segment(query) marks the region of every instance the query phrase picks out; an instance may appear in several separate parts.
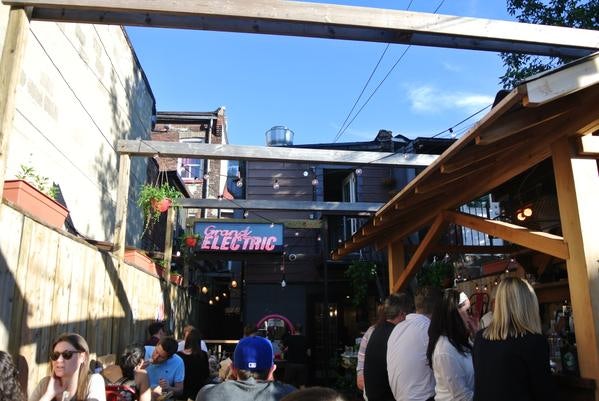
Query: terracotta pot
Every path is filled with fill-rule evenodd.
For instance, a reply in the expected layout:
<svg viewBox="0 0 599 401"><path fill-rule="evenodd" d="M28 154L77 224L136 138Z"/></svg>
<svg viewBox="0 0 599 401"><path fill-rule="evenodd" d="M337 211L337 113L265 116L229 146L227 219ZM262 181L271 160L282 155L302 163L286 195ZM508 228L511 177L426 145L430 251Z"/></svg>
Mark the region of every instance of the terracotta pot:
<svg viewBox="0 0 599 401"><path fill-rule="evenodd" d="M157 266L152 259L146 256L144 252L136 248L131 248L127 247L125 251L124 259L126 263L133 265L152 274L156 274L160 277L162 272L158 272Z"/></svg>
<svg viewBox="0 0 599 401"><path fill-rule="evenodd" d="M185 245L188 247L192 248L196 246L197 242L197 238L193 237L186 237L185 240Z"/></svg>
<svg viewBox="0 0 599 401"><path fill-rule="evenodd" d="M161 212L165 212L170 208L172 204L172 200L167 198L163 198L165 199L159 200L152 199L151 204L154 210Z"/></svg>
<svg viewBox="0 0 599 401"><path fill-rule="evenodd" d="M10 202L29 214L36 219L54 228L62 229L66 218L69 212L64 206L57 202L23 180L8 180L4 182L3 198Z"/></svg>
<svg viewBox="0 0 599 401"><path fill-rule="evenodd" d="M178 285L182 285L183 280L183 276L177 273L171 273L170 276L170 282L175 284Z"/></svg>

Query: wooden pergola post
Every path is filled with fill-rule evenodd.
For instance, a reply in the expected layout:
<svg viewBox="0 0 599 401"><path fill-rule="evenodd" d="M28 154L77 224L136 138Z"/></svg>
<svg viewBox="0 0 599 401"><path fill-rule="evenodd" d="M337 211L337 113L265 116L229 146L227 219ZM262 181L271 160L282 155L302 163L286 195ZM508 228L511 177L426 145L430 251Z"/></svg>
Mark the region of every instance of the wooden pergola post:
<svg viewBox="0 0 599 401"><path fill-rule="evenodd" d="M402 240L399 240L388 244L387 248L389 283L389 294L393 293L393 289L394 285L398 280L400 275L404 270L406 265L405 260L405 248Z"/></svg>
<svg viewBox="0 0 599 401"><path fill-rule="evenodd" d="M23 7L11 7L10 9L4 44L0 61L0 178L0 183L4 182L6 171L8 148L8 144L12 128L15 111L15 104L16 90L20 77L22 61L29 29L29 19L25 10ZM3 185L0 185L0 204L2 199Z"/></svg>
<svg viewBox="0 0 599 401"><path fill-rule="evenodd" d="M580 371L582 377L599 379L599 224L599 211L597 207L599 199L599 181L597 160L591 157L579 156L568 139L564 138L552 145L552 156L563 236L569 247L569 257L566 261L576 337ZM599 399L599 386L595 391L595 399Z"/></svg>
<svg viewBox="0 0 599 401"><path fill-rule="evenodd" d="M120 154L119 169L119 176L117 192L116 216L114 238L113 240L116 247L115 255L120 263L124 260L126 232L126 227L130 179L131 156L124 153Z"/></svg>

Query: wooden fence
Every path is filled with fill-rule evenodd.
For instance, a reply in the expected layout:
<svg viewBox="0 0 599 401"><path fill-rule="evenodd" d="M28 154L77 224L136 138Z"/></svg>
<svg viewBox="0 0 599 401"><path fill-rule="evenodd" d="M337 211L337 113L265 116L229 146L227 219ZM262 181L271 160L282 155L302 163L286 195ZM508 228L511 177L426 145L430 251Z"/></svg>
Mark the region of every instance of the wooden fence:
<svg viewBox="0 0 599 401"><path fill-rule="evenodd" d="M187 322L197 322L199 306L181 287L169 286L162 280L131 265L123 264L119 267L118 261L109 254L76 237L48 227L8 205L0 204L0 349L9 351L18 361L20 371L25 374L29 393L41 377L47 375L49 348L54 337L65 331L73 331L85 336L90 346L92 356L116 353L124 346L133 342L143 342L148 324L157 319L168 318L177 334Z"/></svg>

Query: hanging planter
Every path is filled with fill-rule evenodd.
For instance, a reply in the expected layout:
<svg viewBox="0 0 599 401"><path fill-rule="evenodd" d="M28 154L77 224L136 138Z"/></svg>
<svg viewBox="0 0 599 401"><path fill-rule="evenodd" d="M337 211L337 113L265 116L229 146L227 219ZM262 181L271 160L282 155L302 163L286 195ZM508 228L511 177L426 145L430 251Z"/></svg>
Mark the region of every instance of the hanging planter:
<svg viewBox="0 0 599 401"><path fill-rule="evenodd" d="M161 214L165 212L183 195L174 187L165 182L159 186L148 184L142 186L140 192L137 202L138 205L142 210L146 224L145 223L144 232L152 225L157 222Z"/></svg>
<svg viewBox="0 0 599 401"><path fill-rule="evenodd" d="M191 249L195 248L199 240L201 240L201 236L197 234L189 233L184 233L180 238L181 247L183 248L187 248Z"/></svg>
<svg viewBox="0 0 599 401"><path fill-rule="evenodd" d="M167 198L160 200L152 199L151 202L152 208L156 211L162 213L167 211L172 205L172 200L168 198Z"/></svg>

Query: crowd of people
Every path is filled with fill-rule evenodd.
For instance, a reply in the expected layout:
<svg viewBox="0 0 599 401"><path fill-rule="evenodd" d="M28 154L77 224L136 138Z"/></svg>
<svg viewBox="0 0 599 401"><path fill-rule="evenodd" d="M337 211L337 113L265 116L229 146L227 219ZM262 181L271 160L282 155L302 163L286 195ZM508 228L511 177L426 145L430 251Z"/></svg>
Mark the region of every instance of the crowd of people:
<svg viewBox="0 0 599 401"><path fill-rule="evenodd" d="M413 298L405 293L392 294L384 301L378 322L369 328L362 339L358 360L357 384L367 401L437 401L552 400L548 344L541 332L538 302L532 287L523 279L508 276L497 287L493 315L483 330L468 312L470 305L468 296L454 289L440 290L426 287L419 290ZM57 337L51 345L49 374L38 383L28 397L28 401L166 401L170 400L217 401L221 400L294 401L343 401L343 396L335 390L319 387L305 387L305 355L297 356L292 376L296 378L296 386L275 380L275 352L269 339L250 333L236 345L226 378L217 382L211 381L207 348L198 330L192 326L185 326L183 339L179 342L167 334L164 323L157 322L149 326L149 337L145 345L133 344L125 348L115 363L100 370L90 368L90 349L85 339L77 333L66 333ZM25 401L25 396L18 383L18 373L9 354L0 350L0 401ZM299 331L289 342L305 347L305 340Z"/></svg>

